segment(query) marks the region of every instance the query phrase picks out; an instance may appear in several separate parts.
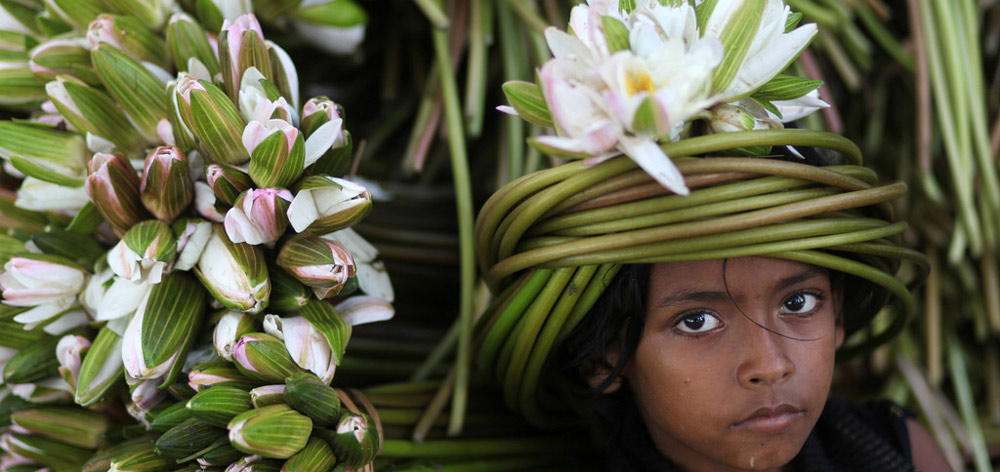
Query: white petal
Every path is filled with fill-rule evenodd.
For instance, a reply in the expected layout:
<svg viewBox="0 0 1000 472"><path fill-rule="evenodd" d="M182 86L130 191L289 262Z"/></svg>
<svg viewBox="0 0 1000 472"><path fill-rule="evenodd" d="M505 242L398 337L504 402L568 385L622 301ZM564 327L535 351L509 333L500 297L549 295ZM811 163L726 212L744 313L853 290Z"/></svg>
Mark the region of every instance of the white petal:
<svg viewBox="0 0 1000 472"><path fill-rule="evenodd" d="M295 195L286 212L290 223L295 231L299 233L303 231L319 218L315 202L312 195L313 190L301 190Z"/></svg>
<svg viewBox="0 0 1000 472"><path fill-rule="evenodd" d="M338 241L346 245L356 263L373 262L378 255L378 250L363 237L351 228L346 228L322 236L322 237Z"/></svg>
<svg viewBox="0 0 1000 472"><path fill-rule="evenodd" d="M342 135L342 128L343 120L339 118L335 118L320 126L316 131L314 131L305 142L305 157L304 166L307 167L314 163L328 150L335 144Z"/></svg>
<svg viewBox="0 0 1000 472"><path fill-rule="evenodd" d="M75 328L84 326L90 321L85 311L78 309L62 314L54 321L44 326L42 330L49 334L56 335L64 333Z"/></svg>
<svg viewBox="0 0 1000 472"><path fill-rule="evenodd" d="M15 206L26 209L40 211L77 211L90 201L84 186L73 188L42 181L28 176L22 183L18 191Z"/></svg>
<svg viewBox="0 0 1000 472"><path fill-rule="evenodd" d="M346 28L338 28L312 24L301 21L293 21L292 23L303 39L307 40L314 46L329 53L336 55L344 55L353 53L364 38L366 26L362 25Z"/></svg>
<svg viewBox="0 0 1000 472"><path fill-rule="evenodd" d="M394 316L394 309L390 303L377 297L365 296L356 296L348 298L334 307L336 311L351 326L367 323L389 320Z"/></svg>
<svg viewBox="0 0 1000 472"><path fill-rule="evenodd" d="M356 273L360 288L365 294L377 297L385 300L391 303L394 299L394 292L389 275L381 261L377 261L370 263L358 263Z"/></svg>
<svg viewBox="0 0 1000 472"><path fill-rule="evenodd" d="M650 139L630 137L624 137L620 140L622 151L627 155L664 187L679 195L688 195L690 192L685 183L682 175L668 156L662 150L656 142Z"/></svg>

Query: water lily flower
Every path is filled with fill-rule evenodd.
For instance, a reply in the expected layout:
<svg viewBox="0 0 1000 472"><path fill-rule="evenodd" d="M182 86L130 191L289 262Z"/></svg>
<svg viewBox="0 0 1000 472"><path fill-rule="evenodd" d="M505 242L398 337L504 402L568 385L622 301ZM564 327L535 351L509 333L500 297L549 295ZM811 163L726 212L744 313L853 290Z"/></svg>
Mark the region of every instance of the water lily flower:
<svg viewBox="0 0 1000 472"><path fill-rule="evenodd" d="M81 303L95 321L127 320L130 315L134 312L151 287L150 283L141 283L137 284L125 278L115 275L114 271L104 263L96 274L92 276L80 298ZM125 330L123 325L120 330Z"/></svg>
<svg viewBox="0 0 1000 472"><path fill-rule="evenodd" d="M136 283L145 282L151 284L158 284L165 269L174 259L177 253L177 242L170 228L163 222L156 220L148 220L135 225L125 234L121 241L108 252L106 259L111 270L118 276Z"/></svg>
<svg viewBox="0 0 1000 472"><path fill-rule="evenodd" d="M253 245L272 243L283 235L288 225L287 208L293 197L290 191L282 189L268 188L248 190L239 196L225 216L224 224L228 238L235 243L245 243Z"/></svg>
<svg viewBox="0 0 1000 472"><path fill-rule="evenodd" d="M285 243L278 255L277 260L278 265L302 283L312 288L318 298L322 299L338 295L348 280L356 275L356 266L350 251L341 242L323 238L309 234L303 234Z"/></svg>
<svg viewBox="0 0 1000 472"><path fill-rule="evenodd" d="M59 362L58 370L63 379L69 384L73 391L76 391L79 376L82 363L82 354L91 347L91 341L81 336L73 335L66 335L59 340L56 349L56 356Z"/></svg>
<svg viewBox="0 0 1000 472"><path fill-rule="evenodd" d="M319 234L332 232L352 225L368 214L371 209L372 194L362 185L348 180L329 176L314 176L304 179L287 211L289 221L296 232L310 231Z"/></svg>
<svg viewBox="0 0 1000 472"><path fill-rule="evenodd" d="M243 243L235 243L229 240L222 225L216 225L203 251L195 272L206 288L218 302L230 309L252 313L257 313L267 306L271 288L267 273L267 269L263 254L259 248Z"/></svg>
<svg viewBox="0 0 1000 472"><path fill-rule="evenodd" d="M286 121L279 119L271 119L265 122L252 121L245 128L242 135L242 141L251 158L249 174L258 187L287 187L297 180L304 168L305 144L299 130Z"/></svg>
<svg viewBox="0 0 1000 472"><path fill-rule="evenodd" d="M332 381L337 365L329 344L325 336L303 317L280 317L276 315L270 314L264 317L263 325L265 332L283 341L286 350L298 366L315 374L323 383L327 384Z"/></svg>
<svg viewBox="0 0 1000 472"><path fill-rule="evenodd" d="M13 256L4 264L0 279L5 304L15 306L33 306L47 304L56 304L68 307L74 302L77 294L82 290L87 279L88 273L67 260L57 256L36 254Z"/></svg>

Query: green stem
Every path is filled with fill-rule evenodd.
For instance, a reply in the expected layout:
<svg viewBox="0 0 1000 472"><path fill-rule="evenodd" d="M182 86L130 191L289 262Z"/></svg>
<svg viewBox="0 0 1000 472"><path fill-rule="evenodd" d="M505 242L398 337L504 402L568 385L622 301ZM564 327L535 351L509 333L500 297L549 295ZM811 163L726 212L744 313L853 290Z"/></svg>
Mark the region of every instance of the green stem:
<svg viewBox="0 0 1000 472"><path fill-rule="evenodd" d="M972 392L960 342L952 336L948 341L948 357L952 381L959 408L965 428L969 435L970 445L972 449L974 462L977 472L988 472L992 470L981 426L976 412L975 401Z"/></svg>
<svg viewBox="0 0 1000 472"><path fill-rule="evenodd" d="M523 79L527 74L524 58L526 54L523 42L523 36L516 26L514 17L508 2L501 0L496 3L496 7L501 41L500 48L505 80ZM524 174L524 121L518 116L506 116L506 154L501 161L507 161L506 181L514 180ZM502 186L505 182L498 182L498 186Z"/></svg>
<svg viewBox="0 0 1000 472"><path fill-rule="evenodd" d="M550 26L546 20L539 14L537 10L530 5L524 0L506 0L506 1L520 18L524 22L535 32L542 33L546 27Z"/></svg>
<svg viewBox="0 0 1000 472"><path fill-rule="evenodd" d="M461 431L466 407L470 370L472 329L473 323L473 299L475 283L475 259L474 250L472 194L466 149L456 82L452 68L448 32L436 29L433 33L434 49L439 72L446 119L453 178L456 193L460 247L460 304L459 315L460 323L458 349L456 364L456 378L452 404L450 422L448 430L449 434L457 434Z"/></svg>
<svg viewBox="0 0 1000 472"><path fill-rule="evenodd" d="M492 20L492 0L478 0L470 3L470 17L469 46L466 78L465 111L468 135L472 137L479 137L482 131L486 92L487 76L487 35L488 25Z"/></svg>
<svg viewBox="0 0 1000 472"><path fill-rule="evenodd" d="M434 0L412 0L424 14L435 28L443 30L449 28L450 24L448 17L443 10L441 5Z"/></svg>
<svg viewBox="0 0 1000 472"><path fill-rule="evenodd" d="M441 363L448 354L454 349L458 339L461 320L456 318L456 320L420 366L413 374L410 379L412 381L422 381L427 379L430 375Z"/></svg>
<svg viewBox="0 0 1000 472"><path fill-rule="evenodd" d="M898 62L910 71L914 71L914 63L913 59L891 33L886 29L884 24L877 18L875 14L864 1L855 3L855 12L861 22L880 46L891 56Z"/></svg>

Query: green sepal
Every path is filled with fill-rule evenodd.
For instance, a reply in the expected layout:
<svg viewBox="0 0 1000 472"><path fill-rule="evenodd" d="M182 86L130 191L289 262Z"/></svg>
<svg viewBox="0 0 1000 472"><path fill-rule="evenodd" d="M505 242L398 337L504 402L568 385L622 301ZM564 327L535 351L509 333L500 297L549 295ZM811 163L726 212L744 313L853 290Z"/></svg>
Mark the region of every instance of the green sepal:
<svg viewBox="0 0 1000 472"><path fill-rule="evenodd" d="M76 188L84 185L84 177L79 177L66 175L58 170L46 167L43 162L35 161L24 158L20 156L15 155L10 158L11 163L17 170L26 175L44 181L63 186Z"/></svg>
<svg viewBox="0 0 1000 472"><path fill-rule="evenodd" d="M151 255L158 261L171 262L177 255L177 248L176 239L168 226L160 220L146 220L131 227L122 239L128 248L141 256ZM152 254L147 254L150 248L154 249Z"/></svg>
<svg viewBox="0 0 1000 472"><path fill-rule="evenodd" d="M266 385L255 388L249 391L252 404L253 404L254 408L261 408L266 406L285 403L283 390L285 386L282 384L273 384L271 385ZM281 387L280 391L276 392L272 389L274 387Z"/></svg>
<svg viewBox="0 0 1000 472"><path fill-rule="evenodd" d="M83 267L88 268L92 267L97 260L104 255L106 251L104 247L91 237L83 234L53 228L44 233L38 233L32 236L32 241L43 253L56 255L64 257Z"/></svg>
<svg viewBox="0 0 1000 472"><path fill-rule="evenodd" d="M766 110L772 113L780 119L782 118L782 114L778 108L774 104L767 100L761 99L755 96L749 98Z"/></svg>
<svg viewBox="0 0 1000 472"><path fill-rule="evenodd" d="M313 435L308 441L305 447L293 456L287 460L282 469L285 471L308 472L326 472L331 470L337 462L337 458L331 446L324 440Z"/></svg>
<svg viewBox="0 0 1000 472"><path fill-rule="evenodd" d="M191 117L190 128L210 158L221 163L236 165L245 162L249 157L242 142L242 134L245 124L239 111L222 90L207 81L199 80L205 91L195 90L191 92Z"/></svg>
<svg viewBox="0 0 1000 472"><path fill-rule="evenodd" d="M187 402L181 401L169 406L164 409L157 412L150 423L150 425L155 431L165 432L182 423L193 416L192 412L187 407Z"/></svg>
<svg viewBox="0 0 1000 472"><path fill-rule="evenodd" d="M15 205L16 197L15 192L0 191L0 229L6 230L9 235L11 231L23 232L27 236L33 233L43 232L49 221L43 213L20 208Z"/></svg>
<svg viewBox="0 0 1000 472"><path fill-rule="evenodd" d="M53 102L64 118L81 131L88 132L112 142L118 150L126 153L138 150L145 146L145 141L124 112L113 99L104 93L72 78L67 76L60 76L56 81L61 82L70 98L80 111L81 115L77 115L73 110L54 98ZM45 87L56 86L53 81Z"/></svg>
<svg viewBox="0 0 1000 472"><path fill-rule="evenodd" d="M116 47L106 44L99 44L91 53L94 66L106 88L132 119L138 129L150 142L158 141L158 126L160 121L168 117L169 103L164 83L141 64Z"/></svg>
<svg viewBox="0 0 1000 472"><path fill-rule="evenodd" d="M101 0L47 0L46 3L50 3L49 7L47 11L56 13L59 17L79 30L86 30L89 24L100 14L105 11L106 7Z"/></svg>
<svg viewBox="0 0 1000 472"><path fill-rule="evenodd" d="M156 441L156 449L158 454L173 459L181 459L203 449L225 435L225 430L214 426L199 419L192 417L162 434Z"/></svg>
<svg viewBox="0 0 1000 472"><path fill-rule="evenodd" d="M267 333L247 333L240 338L235 349L239 349L240 344L245 351L245 357L252 366L244 366L239 362L235 362L237 369L244 375L250 378L264 382L275 383L284 382L286 378L302 371L292 358L286 349L283 342L277 338L268 334ZM234 352L234 360L239 357Z"/></svg>
<svg viewBox="0 0 1000 472"><path fill-rule="evenodd" d="M103 436L109 425L109 420L104 414L76 407L47 406L15 412L10 416L13 423L35 434L62 441L68 444L85 448L93 449L101 446L104 442Z"/></svg>
<svg viewBox="0 0 1000 472"><path fill-rule="evenodd" d="M334 389L309 373L299 373L294 375L287 380L284 395L285 401L293 408L311 418L317 426L329 427L335 424L339 419L341 403L339 396Z"/></svg>
<svg viewBox="0 0 1000 472"><path fill-rule="evenodd" d="M3 371L5 383L16 384L30 383L53 376L58 376L58 370L59 362L54 352L61 336L51 336L22 349L9 360Z"/></svg>
<svg viewBox="0 0 1000 472"><path fill-rule="evenodd" d="M315 162L304 170L303 174L307 176L326 175L340 177L347 173L350 167L353 156L353 141L351 133L347 130L343 130L344 144L328 150Z"/></svg>
<svg viewBox="0 0 1000 472"><path fill-rule="evenodd" d="M246 376L231 362L224 360L216 360L214 361L208 361L194 366L189 374L189 378L194 385L192 387L199 391L217 386L229 386L246 390L251 389L259 383ZM225 379L229 380L220 380L209 385L195 383L193 379L200 375L210 376L212 378Z"/></svg>
<svg viewBox="0 0 1000 472"><path fill-rule="evenodd" d="M222 31L218 37L218 50L221 70L226 92L233 101L237 100L243 74L249 67L255 67L265 78L270 79L272 71L270 61L270 56L263 38L253 29L243 30L240 40L240 47L235 58L230 56L229 47L229 37L227 31ZM236 59L235 70L235 77L234 75L232 60Z"/></svg>
<svg viewBox="0 0 1000 472"><path fill-rule="evenodd" d="M328 342L335 360L336 365L340 365L352 330L351 325L347 323L340 317L329 303L318 300L312 300L304 305L298 312L323 335Z"/></svg>
<svg viewBox="0 0 1000 472"><path fill-rule="evenodd" d="M59 18L42 15L38 15L36 18L36 23L38 28L45 37L55 37L73 30L73 26Z"/></svg>
<svg viewBox="0 0 1000 472"><path fill-rule="evenodd" d="M619 20L610 16L602 16L601 21L606 42L610 54L619 51L629 49L629 32L627 27Z"/></svg>
<svg viewBox="0 0 1000 472"><path fill-rule="evenodd" d="M305 154L304 141L301 133L297 133L292 149L288 150L285 133L281 132L273 132L258 144L252 152L249 168L249 174L259 188L286 188L296 181L303 172Z"/></svg>
<svg viewBox="0 0 1000 472"><path fill-rule="evenodd" d="M104 220L99 211L92 201L88 201L81 209L66 228L66 230L72 232L80 234L91 235Z"/></svg>
<svg viewBox="0 0 1000 472"><path fill-rule="evenodd" d="M274 311L283 313L296 312L312 298L312 292L295 278L279 266L275 264L269 266L268 271L271 283L271 291L268 308Z"/></svg>
<svg viewBox="0 0 1000 472"><path fill-rule="evenodd" d="M753 93L752 97L761 100L772 101L791 100L799 98L818 88L824 83L819 80L814 80L785 75L778 75L759 88Z"/></svg>
<svg viewBox="0 0 1000 472"><path fill-rule="evenodd" d="M39 67L35 69L35 75L41 80L46 81L54 79L56 75L61 74L71 75L88 84L94 86L99 85L100 81L90 60L90 52L85 43L81 44L75 41L51 41L40 45L31 51L31 62Z"/></svg>
<svg viewBox="0 0 1000 472"><path fill-rule="evenodd" d="M368 20L368 16L365 10L352 0L339 0L335 2L327 2L298 9L291 15L295 19L318 25L345 28L366 24Z"/></svg>
<svg viewBox="0 0 1000 472"><path fill-rule="evenodd" d="M141 451L148 451L155 455L153 439L148 436L142 436L99 449L96 453L89 458L82 466L80 472L106 472L111 466L113 461L117 458L123 459L128 456ZM151 468L150 471L158 471L162 469Z"/></svg>
<svg viewBox="0 0 1000 472"><path fill-rule="evenodd" d="M6 15L14 19L21 25L35 33L40 32L35 22L35 18L39 13L38 9L18 1L6 0L2 0L0 6Z"/></svg>
<svg viewBox="0 0 1000 472"><path fill-rule="evenodd" d="M161 282L152 286L146 303L140 335L145 366L157 366L165 363L181 351L175 364L183 364L184 354L190 347L202 323L205 305L205 291L195 278L183 272L175 272L163 276ZM173 369L162 382L164 386L170 385L177 373Z"/></svg>
<svg viewBox="0 0 1000 472"><path fill-rule="evenodd" d="M624 13L631 13L636 7L635 0L620 0L619 5L619 10Z"/></svg>
<svg viewBox="0 0 1000 472"><path fill-rule="evenodd" d="M255 15L265 21L273 21L287 16L297 9L303 0L255 0L253 3Z"/></svg>
<svg viewBox="0 0 1000 472"><path fill-rule="evenodd" d="M373 420L366 414L358 414L344 410L337 425L334 429L317 428L317 433L330 444L337 458L352 469L358 469L373 461L379 450L379 437Z"/></svg>
<svg viewBox="0 0 1000 472"><path fill-rule="evenodd" d="M766 2L765 0L751 0L743 3L734 11L719 37L723 48L723 57L721 62L714 71L713 76L712 89L713 93L719 93L723 91L730 85L737 75L746 57L754 37L759 29Z"/></svg>
<svg viewBox="0 0 1000 472"><path fill-rule="evenodd" d="M56 184L73 187L81 186L87 174L87 161L90 155L83 137L78 134L61 131L42 125L9 121L1 121L0 126L0 157L11 159L16 168L30 176ZM13 162L14 157L21 162Z"/></svg>
<svg viewBox="0 0 1000 472"><path fill-rule="evenodd" d="M22 253L27 252L25 242L17 238L0 233L0 268L4 265L15 255ZM16 307L19 312L27 309L30 307ZM0 337L0 345L5 345L3 337ZM15 309L15 307L8 307L7 305L0 305L0 307ZM5 319L4 315L0 313L0 319ZM8 332L0 331L6 336Z"/></svg>
<svg viewBox="0 0 1000 472"><path fill-rule="evenodd" d="M109 390L124 377L124 367L121 360L122 342L121 336L105 325L98 333L87 352L83 358L77 382L77 389L74 402L81 406L88 407L100 401Z"/></svg>
<svg viewBox="0 0 1000 472"><path fill-rule="evenodd" d="M285 404L277 404L247 411L236 416L228 425L230 441L234 447L248 454L257 454L264 458L287 459L304 448L310 436L313 424L311 419L297 412Z"/></svg>
<svg viewBox="0 0 1000 472"><path fill-rule="evenodd" d="M503 83L502 89L508 101L521 118L533 124L544 127L554 127L554 123L541 89L536 83L514 80Z"/></svg>
<svg viewBox="0 0 1000 472"><path fill-rule="evenodd" d="M40 327L32 330L25 330L23 325L14 321L5 319L0 319L0 332L5 333L0 338L0 346L16 349L22 349L35 343L49 335ZM12 313L16 315L26 310L31 307L11 307L7 305L0 304L0 308L4 311L15 309L17 310Z"/></svg>
<svg viewBox="0 0 1000 472"><path fill-rule="evenodd" d="M196 0L195 4L195 8L200 24L204 26L206 30L214 33L220 31L224 22L225 17L212 0Z"/></svg>
<svg viewBox="0 0 1000 472"><path fill-rule="evenodd" d="M803 13L799 12L792 12L787 16L784 29L784 33L789 33L797 27L801 21L803 17Z"/></svg>
<svg viewBox="0 0 1000 472"><path fill-rule="evenodd" d="M94 451L90 449L71 445L58 440L36 435L16 433L11 432L4 443L10 453L50 467L56 470L66 470L79 469L80 465L86 462Z"/></svg>
<svg viewBox="0 0 1000 472"><path fill-rule="evenodd" d="M0 399L0 427L5 427L11 425L11 417L14 412L20 411L26 408L30 408L33 404L24 399L19 396L8 393Z"/></svg>
<svg viewBox="0 0 1000 472"><path fill-rule="evenodd" d="M163 3L173 4L173 1L165 2L158 0L147 0L143 1L127 0L103 0L112 10L120 12L127 17L132 18L143 25L147 25L153 30L159 31L166 19L166 15L163 9Z"/></svg>
<svg viewBox="0 0 1000 472"><path fill-rule="evenodd" d="M175 67L178 71L189 72L188 68L189 58L195 58L204 65L213 78L221 72L215 50L209 41L205 31L200 24L186 14L178 13L170 19L166 29L167 44L175 63ZM218 28L211 31L218 31Z"/></svg>
<svg viewBox="0 0 1000 472"><path fill-rule="evenodd" d="M187 407L193 416L205 422L215 426L226 427L231 419L237 415L253 408L250 398L250 394L244 390L233 387L221 386L216 386L197 393L187 401Z"/></svg>
<svg viewBox="0 0 1000 472"><path fill-rule="evenodd" d="M244 453L234 448L228 440L228 438L223 438L209 446L207 451L203 450L201 455L198 458L198 463L207 464L211 466L226 466L235 462L244 456Z"/></svg>

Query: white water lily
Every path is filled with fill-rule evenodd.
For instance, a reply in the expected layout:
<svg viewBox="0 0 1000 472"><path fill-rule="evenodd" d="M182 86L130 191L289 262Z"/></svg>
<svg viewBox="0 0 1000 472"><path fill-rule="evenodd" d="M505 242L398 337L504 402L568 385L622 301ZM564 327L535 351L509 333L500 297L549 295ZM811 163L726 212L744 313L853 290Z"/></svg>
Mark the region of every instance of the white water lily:
<svg viewBox="0 0 1000 472"><path fill-rule="evenodd" d="M115 275L110 267L105 267L91 278L80 298L84 307L91 315L95 321L105 321L116 320L130 316L150 290L151 284L145 283L136 283Z"/></svg>
<svg viewBox="0 0 1000 472"><path fill-rule="evenodd" d="M273 118L277 110L280 118L287 121L293 125L297 126L299 119L296 111L282 96L273 101L269 100L263 86L260 81L266 77L255 67L251 66L244 71L238 94L238 98L240 113L247 122L259 121L263 123Z"/></svg>
<svg viewBox="0 0 1000 472"><path fill-rule="evenodd" d="M164 270L169 262L158 260L153 254L147 253L140 255L127 246L124 241L120 241L107 253L106 261L115 275L137 284L143 283L154 284L159 283Z"/></svg>
<svg viewBox="0 0 1000 472"><path fill-rule="evenodd" d="M394 301L394 291L388 274L383 263L377 260L378 252L376 248L350 227L328 234L322 237L341 242L347 247L355 261L356 269L356 275L360 289L366 294L379 299L388 304ZM339 309L338 313L343 314ZM393 309L390 304L389 309ZM391 318L392 314L387 315Z"/></svg>
<svg viewBox="0 0 1000 472"><path fill-rule="evenodd" d="M297 365L315 374L323 383L329 383L333 379L336 368L336 362L328 341L318 330L303 317L279 317L273 314L265 315L263 324L265 332L283 341L286 349Z"/></svg>
<svg viewBox="0 0 1000 472"><path fill-rule="evenodd" d="M0 279L5 304L15 306L32 306L46 304L59 304L68 306L72 304L76 296L83 288L87 278L87 272L50 257L34 256L13 256L4 264Z"/></svg>

